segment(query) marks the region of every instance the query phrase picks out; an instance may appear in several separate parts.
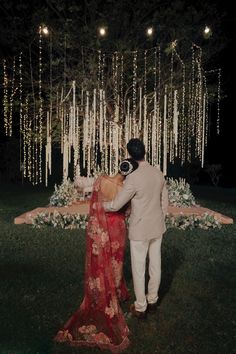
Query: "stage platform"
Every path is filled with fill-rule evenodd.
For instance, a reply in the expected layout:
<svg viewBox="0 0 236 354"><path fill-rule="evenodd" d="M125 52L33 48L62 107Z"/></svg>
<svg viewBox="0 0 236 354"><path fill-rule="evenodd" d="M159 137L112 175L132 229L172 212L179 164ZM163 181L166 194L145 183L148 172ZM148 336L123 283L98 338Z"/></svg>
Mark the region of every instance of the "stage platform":
<svg viewBox="0 0 236 354"><path fill-rule="evenodd" d="M15 224L32 224L32 219L38 214L42 212L49 213L53 213L55 210L62 214L76 214L87 215L89 211L89 201L78 201L69 206L63 207L56 207L52 206L44 207L39 207L30 211L26 212L23 214L15 218L14 221ZM213 215L218 219L221 224L233 224L233 219L227 216L223 215L218 212L200 206L192 207L179 207L169 206L168 211L169 214L174 216L183 215L201 215L207 213Z"/></svg>

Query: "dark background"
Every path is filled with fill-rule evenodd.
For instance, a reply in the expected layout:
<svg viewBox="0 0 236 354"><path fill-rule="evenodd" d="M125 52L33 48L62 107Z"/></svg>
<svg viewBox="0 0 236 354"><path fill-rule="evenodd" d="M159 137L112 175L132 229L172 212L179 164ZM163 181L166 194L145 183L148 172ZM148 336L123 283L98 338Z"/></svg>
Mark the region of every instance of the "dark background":
<svg viewBox="0 0 236 354"><path fill-rule="evenodd" d="M236 17L233 2L229 1L211 1L206 4L216 6L220 13L224 13L223 20L218 24L220 31L213 27L213 37L217 33L218 37L222 33L223 48L220 53L212 58L208 69L222 68L222 84L221 89L222 98L220 106L220 136L216 135L216 119L215 121L216 112L212 111L210 119L210 137L205 157L205 162L211 164L222 164L222 176L221 174L219 185L225 187L236 187L236 171L235 164L236 144L235 123L236 91L235 87L236 81L236 37L235 33ZM0 180L21 181L20 173L15 177L15 169L19 170L19 162L20 158L18 149L15 148L19 145L19 140L17 136L13 138L6 138L3 133L3 120L2 105L1 103L0 134ZM13 51L12 46L4 39L4 31L9 30L6 28L1 28L0 45L0 57L1 61L5 57L11 56ZM202 184L211 184L210 176L203 170L198 171L198 177L194 182ZM6 8L0 2L0 20L5 18L7 13L10 19L15 13L13 8L8 8L6 13ZM29 41L29 25L27 22L21 26L25 26L25 38L18 38L16 48L19 44L19 39L23 43ZM50 1L39 1L40 4L44 3L50 8ZM56 166L58 171L55 178L60 178L60 168ZM206 24L211 25L211 20L210 18ZM112 26L112 23L109 24L109 19L107 19L108 26ZM37 8L37 3L34 3L34 9ZM28 3L24 0L19 3ZM201 0L197 3L200 7ZM3 158L6 163L2 164ZM193 6L194 2L190 1ZM40 10L38 16L40 17Z"/></svg>
<svg viewBox="0 0 236 354"><path fill-rule="evenodd" d="M209 142L207 150L207 158L212 163L221 163L223 168L223 173L221 178L220 185L231 187L236 187L236 170L235 166L236 160L236 136L235 132L236 124L236 114L235 110L236 106L236 58L236 29L235 31L236 21L235 11L232 1L224 1L217 3L222 10L227 12L227 16L222 25L222 30L226 32L227 44L215 63L222 69L222 89L224 97L221 102L221 113L220 136L218 137L213 133Z"/></svg>

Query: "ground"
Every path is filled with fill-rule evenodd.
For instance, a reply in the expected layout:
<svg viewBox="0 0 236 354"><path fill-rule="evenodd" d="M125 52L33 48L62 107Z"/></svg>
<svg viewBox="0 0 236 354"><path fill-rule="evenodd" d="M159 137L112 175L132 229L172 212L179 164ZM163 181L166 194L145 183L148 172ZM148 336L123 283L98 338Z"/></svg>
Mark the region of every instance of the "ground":
<svg viewBox="0 0 236 354"><path fill-rule="evenodd" d="M80 304L83 294L84 252L85 240L84 231L47 228L43 229L34 229L30 226L13 224L14 217L33 208L46 205L52 191L41 187L1 185L0 190L0 311L1 315L0 330L0 354L99 353L97 349L68 350L62 346L54 347L52 340L57 331L67 320ZM201 230L184 231L176 230L169 230L164 237L162 251L162 281L160 291L160 305L156 313L149 316L147 322L139 322L135 319L127 317L128 325L131 331L131 346L124 353L197 354L232 354L235 349L235 313L234 302L236 285L235 272L236 260L235 255L236 225L224 225L220 230L205 231ZM236 190L205 187L195 187L193 191L199 203L236 219ZM128 242L125 265L125 276L133 298L132 283ZM129 304L124 304L123 309L127 313Z"/></svg>

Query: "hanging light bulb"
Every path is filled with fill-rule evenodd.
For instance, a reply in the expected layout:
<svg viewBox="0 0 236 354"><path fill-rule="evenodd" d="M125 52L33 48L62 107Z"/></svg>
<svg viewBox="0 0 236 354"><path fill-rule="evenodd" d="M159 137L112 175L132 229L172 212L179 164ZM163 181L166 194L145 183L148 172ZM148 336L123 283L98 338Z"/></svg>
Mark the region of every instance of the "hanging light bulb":
<svg viewBox="0 0 236 354"><path fill-rule="evenodd" d="M39 32L43 35L48 36L49 34L49 30L47 26L45 25L41 25L39 28Z"/></svg>
<svg viewBox="0 0 236 354"><path fill-rule="evenodd" d="M205 34L209 34L210 30L211 29L207 26L205 26L204 32Z"/></svg>
<svg viewBox="0 0 236 354"><path fill-rule="evenodd" d="M148 27L146 31L147 36L151 37L152 36L154 31L153 28L154 27Z"/></svg>
<svg viewBox="0 0 236 354"><path fill-rule="evenodd" d="M203 35L205 39L207 39L212 35L212 31L210 27L206 25L203 31Z"/></svg>
<svg viewBox="0 0 236 354"><path fill-rule="evenodd" d="M171 42L171 48L174 49L176 48L177 44L177 40L175 40Z"/></svg>
<svg viewBox="0 0 236 354"><path fill-rule="evenodd" d="M105 37L107 33L106 28L104 27L99 27L98 30L98 32L101 37Z"/></svg>

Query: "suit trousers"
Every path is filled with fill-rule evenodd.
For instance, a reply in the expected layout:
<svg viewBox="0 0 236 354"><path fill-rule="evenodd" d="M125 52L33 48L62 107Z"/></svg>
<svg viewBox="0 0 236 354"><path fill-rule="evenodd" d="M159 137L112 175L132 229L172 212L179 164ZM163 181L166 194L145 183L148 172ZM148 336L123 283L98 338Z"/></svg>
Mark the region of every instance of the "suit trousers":
<svg viewBox="0 0 236 354"><path fill-rule="evenodd" d="M160 284L161 276L161 249L162 237L149 240L141 241L130 240L131 263L133 280L134 290L136 298L135 305L135 309L140 312L145 311L147 307L147 303L154 304L158 299L158 292ZM149 257L149 273L148 292L145 296L145 279L146 263L147 253Z"/></svg>

